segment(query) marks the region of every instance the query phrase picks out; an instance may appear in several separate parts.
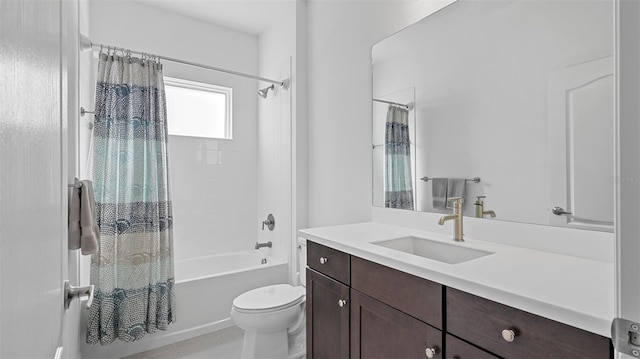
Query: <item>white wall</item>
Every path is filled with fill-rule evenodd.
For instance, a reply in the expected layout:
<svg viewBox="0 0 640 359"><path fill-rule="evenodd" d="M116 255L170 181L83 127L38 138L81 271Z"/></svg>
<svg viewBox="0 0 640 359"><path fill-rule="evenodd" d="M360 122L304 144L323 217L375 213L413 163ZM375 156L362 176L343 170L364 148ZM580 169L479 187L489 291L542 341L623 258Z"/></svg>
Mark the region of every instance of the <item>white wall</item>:
<svg viewBox="0 0 640 359"><path fill-rule="evenodd" d="M173 198L175 260L227 252L252 250L256 237L257 179L258 172L257 121L257 81L164 61L164 76L217 84L233 88L234 103L233 110L233 140L220 140L170 136L169 141L171 183ZM91 1L91 40L95 43L102 43L248 73L258 73L258 38L253 36L182 16L134 2Z"/></svg>
<svg viewBox="0 0 640 359"><path fill-rule="evenodd" d="M371 219L372 188L371 170L372 166L371 147L371 45L453 1L421 1L417 2L371 1L309 1L308 6L308 141L309 227L367 221Z"/></svg>

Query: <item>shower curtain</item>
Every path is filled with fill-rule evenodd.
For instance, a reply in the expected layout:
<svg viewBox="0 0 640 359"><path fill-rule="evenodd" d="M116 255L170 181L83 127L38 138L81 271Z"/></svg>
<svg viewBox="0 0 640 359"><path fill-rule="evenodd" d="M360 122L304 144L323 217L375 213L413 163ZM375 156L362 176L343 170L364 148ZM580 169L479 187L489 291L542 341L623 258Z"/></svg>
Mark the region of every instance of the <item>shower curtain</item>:
<svg viewBox="0 0 640 359"><path fill-rule="evenodd" d="M385 130L385 158L386 166L385 177L385 207L414 210L413 191L411 169L410 138L408 120L408 109L397 106L391 104L388 109Z"/></svg>
<svg viewBox="0 0 640 359"><path fill-rule="evenodd" d="M157 329L166 330L168 325L175 321L174 272L172 234L172 211L169 191L166 111L162 67L160 63L153 60L125 57L100 52L96 88L96 106L93 136L93 174L97 218L101 236L98 251L91 258L91 284L95 285L94 300L89 312L86 342L90 344L109 344L117 338L127 342L138 340L148 333L154 333Z"/></svg>

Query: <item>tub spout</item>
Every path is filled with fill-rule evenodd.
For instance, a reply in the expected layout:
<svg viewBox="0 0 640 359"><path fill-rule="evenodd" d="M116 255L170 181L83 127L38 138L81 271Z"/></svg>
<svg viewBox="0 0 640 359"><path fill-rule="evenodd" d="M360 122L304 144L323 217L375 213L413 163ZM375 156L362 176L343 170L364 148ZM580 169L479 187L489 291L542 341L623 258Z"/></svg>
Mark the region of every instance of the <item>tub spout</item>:
<svg viewBox="0 0 640 359"><path fill-rule="evenodd" d="M272 243L273 242L269 241L265 243L262 243L256 242L255 247L256 250L261 249L259 248L265 247L272 248Z"/></svg>

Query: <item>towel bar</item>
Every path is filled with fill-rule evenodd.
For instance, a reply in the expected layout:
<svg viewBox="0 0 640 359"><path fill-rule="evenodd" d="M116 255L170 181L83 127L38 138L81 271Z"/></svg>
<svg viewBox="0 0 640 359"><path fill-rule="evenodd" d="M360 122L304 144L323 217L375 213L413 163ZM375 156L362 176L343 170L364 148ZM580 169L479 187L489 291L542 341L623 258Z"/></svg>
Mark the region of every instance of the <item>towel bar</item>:
<svg viewBox="0 0 640 359"><path fill-rule="evenodd" d="M466 182L470 182L470 181L475 183L479 183L481 181L480 177L475 177L471 179L465 179ZM426 176L423 177L421 177L420 180L425 181L425 182L430 180L433 179Z"/></svg>

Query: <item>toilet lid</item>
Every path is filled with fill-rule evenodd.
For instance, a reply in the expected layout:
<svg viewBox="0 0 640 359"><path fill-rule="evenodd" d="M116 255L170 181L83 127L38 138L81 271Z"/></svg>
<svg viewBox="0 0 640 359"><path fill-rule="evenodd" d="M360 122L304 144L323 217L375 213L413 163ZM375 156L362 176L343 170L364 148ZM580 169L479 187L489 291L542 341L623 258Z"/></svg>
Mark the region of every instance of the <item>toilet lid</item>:
<svg viewBox="0 0 640 359"><path fill-rule="evenodd" d="M233 302L233 306L238 309L251 311L255 310L257 311L261 310L278 309L281 307L287 307L296 302L299 302L304 294L302 287L294 287L288 284L278 284L254 289L244 293L235 298Z"/></svg>

